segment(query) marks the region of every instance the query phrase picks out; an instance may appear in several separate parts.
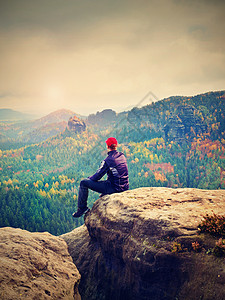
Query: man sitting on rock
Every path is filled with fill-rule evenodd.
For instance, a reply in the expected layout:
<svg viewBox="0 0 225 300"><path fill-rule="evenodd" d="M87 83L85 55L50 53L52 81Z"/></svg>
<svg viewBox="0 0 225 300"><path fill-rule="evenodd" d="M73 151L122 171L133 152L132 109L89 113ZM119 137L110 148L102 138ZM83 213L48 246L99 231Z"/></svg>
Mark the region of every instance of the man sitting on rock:
<svg viewBox="0 0 225 300"><path fill-rule="evenodd" d="M108 155L102 162L100 167L94 175L82 180L80 183L78 198L78 209L73 215L73 217L78 218L87 212L88 212L89 208L87 207L88 191L90 189L99 193L101 193L101 196L114 193L122 192L129 189L129 184L127 163L126 159L123 153L117 151L117 140L113 137L111 137L106 140ZM107 180L100 180L107 172Z"/></svg>

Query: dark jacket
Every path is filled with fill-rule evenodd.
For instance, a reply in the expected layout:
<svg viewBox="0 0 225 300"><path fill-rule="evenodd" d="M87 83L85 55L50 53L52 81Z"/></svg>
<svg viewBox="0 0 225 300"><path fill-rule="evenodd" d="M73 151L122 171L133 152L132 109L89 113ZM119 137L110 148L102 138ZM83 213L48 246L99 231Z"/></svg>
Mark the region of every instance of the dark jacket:
<svg viewBox="0 0 225 300"><path fill-rule="evenodd" d="M108 177L107 180L111 182L112 185L118 193L129 189L128 168L126 159L123 153L115 150L112 151L108 152L108 156L103 160L100 167L94 175L89 177L91 180L96 181L100 180L107 172Z"/></svg>

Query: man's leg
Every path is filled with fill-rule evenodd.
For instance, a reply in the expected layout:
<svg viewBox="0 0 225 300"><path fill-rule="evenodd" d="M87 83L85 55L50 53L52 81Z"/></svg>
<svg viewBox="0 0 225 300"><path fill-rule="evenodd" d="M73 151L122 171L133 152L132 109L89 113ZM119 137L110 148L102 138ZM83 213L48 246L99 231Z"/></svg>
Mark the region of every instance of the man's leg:
<svg viewBox="0 0 225 300"><path fill-rule="evenodd" d="M88 189L90 189L94 191L106 195L104 194L109 194L114 193L117 191L111 186L110 182L106 181L94 181L88 178L83 180L80 183L80 185L78 197L78 208L82 208L82 209L87 207L88 191Z"/></svg>
<svg viewBox="0 0 225 300"><path fill-rule="evenodd" d="M78 197L78 210L82 212L87 210L88 188L104 195L107 194L111 194L117 191L114 190L116 189L113 189L109 181L98 181L96 182L88 178L83 180L80 183L80 185ZM75 217L78 215L76 213L72 215Z"/></svg>
<svg viewBox="0 0 225 300"><path fill-rule="evenodd" d="M85 209L87 206L88 192L88 188L85 182L87 180L85 179L81 181L80 184L78 196L78 208L83 209Z"/></svg>

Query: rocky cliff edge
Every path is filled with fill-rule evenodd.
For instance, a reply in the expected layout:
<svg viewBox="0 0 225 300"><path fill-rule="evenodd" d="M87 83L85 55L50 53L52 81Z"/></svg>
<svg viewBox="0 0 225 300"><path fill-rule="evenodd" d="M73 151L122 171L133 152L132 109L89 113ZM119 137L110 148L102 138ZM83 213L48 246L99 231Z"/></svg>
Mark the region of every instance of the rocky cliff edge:
<svg viewBox="0 0 225 300"><path fill-rule="evenodd" d="M212 300L218 300L225 299L225 257L216 257L211 253L217 239L205 234L198 234L198 225L206 214L214 213L222 216L225 211L225 190L212 191L208 190L156 188L151 187L132 190L122 193L104 196L97 200L92 209L85 217L85 225L59 237L55 237L48 233L31 233L22 229L6 228L0 228L0 299L8 300L21 299L81 299L78 290L78 283L82 300L176 300L193 300L197 299Z"/></svg>
<svg viewBox="0 0 225 300"><path fill-rule="evenodd" d="M69 251L81 275L80 290L82 299L124 299L149 299L153 300L186 299L225 299L225 265L224 258L218 258L211 254L211 250L215 245L215 239L206 234L198 234L198 225L204 215L213 213L218 214L224 214L225 208L225 190L174 189L150 187L132 190L117 194L107 195L96 201L91 211L85 217L85 225L61 236L68 244Z"/></svg>

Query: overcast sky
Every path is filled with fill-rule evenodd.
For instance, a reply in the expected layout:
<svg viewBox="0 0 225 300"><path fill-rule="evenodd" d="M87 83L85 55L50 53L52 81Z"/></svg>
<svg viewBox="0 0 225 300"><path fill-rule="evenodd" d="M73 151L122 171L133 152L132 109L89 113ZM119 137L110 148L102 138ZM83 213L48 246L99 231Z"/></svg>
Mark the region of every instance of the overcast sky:
<svg viewBox="0 0 225 300"><path fill-rule="evenodd" d="M70 109L84 115L106 108L112 108L118 111L137 103L150 91L160 99L171 96L180 95L188 96L206 92L225 89L225 1L209 0L96 0L0 0L0 108L10 108L31 113L44 114L62 108ZM151 97L146 99L144 104L151 101Z"/></svg>

